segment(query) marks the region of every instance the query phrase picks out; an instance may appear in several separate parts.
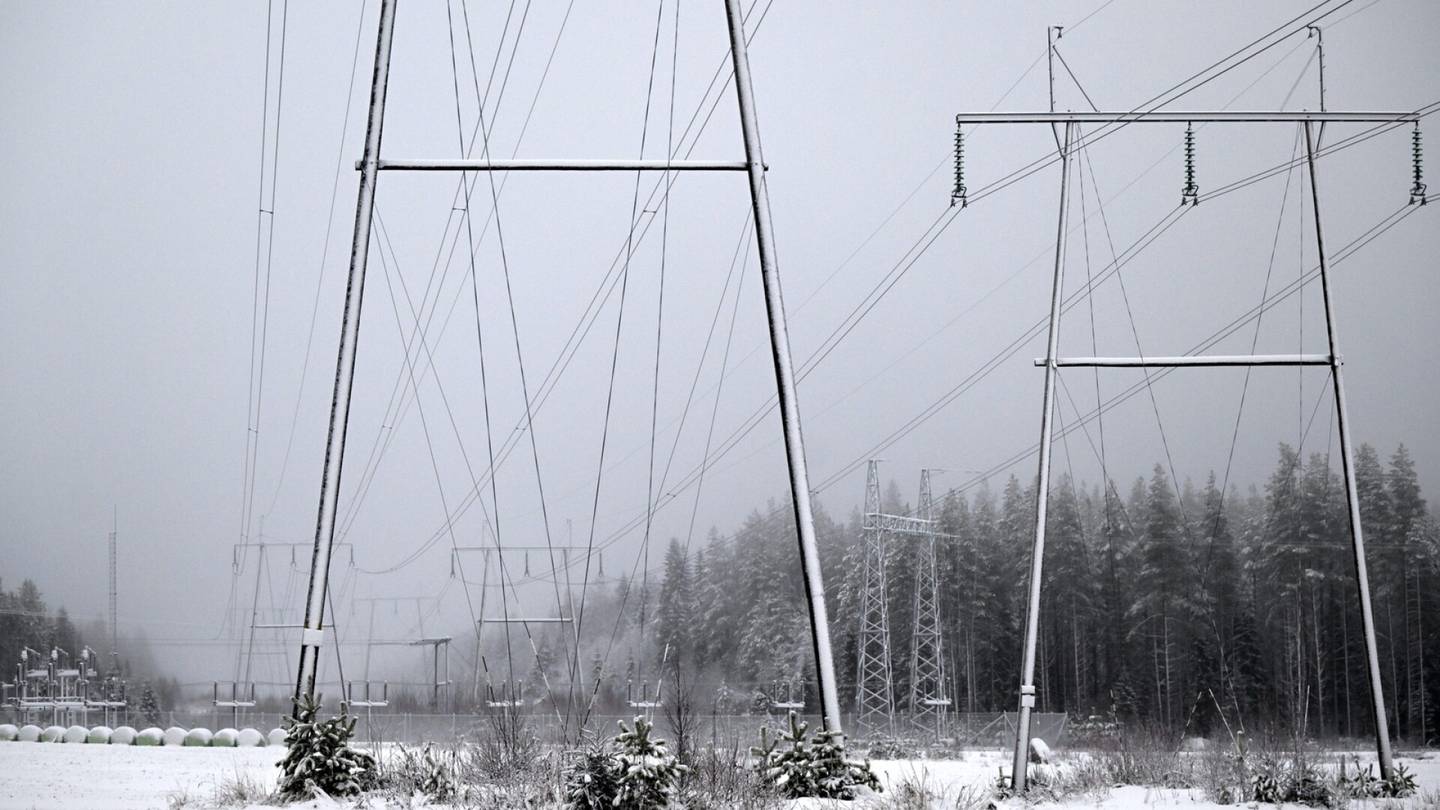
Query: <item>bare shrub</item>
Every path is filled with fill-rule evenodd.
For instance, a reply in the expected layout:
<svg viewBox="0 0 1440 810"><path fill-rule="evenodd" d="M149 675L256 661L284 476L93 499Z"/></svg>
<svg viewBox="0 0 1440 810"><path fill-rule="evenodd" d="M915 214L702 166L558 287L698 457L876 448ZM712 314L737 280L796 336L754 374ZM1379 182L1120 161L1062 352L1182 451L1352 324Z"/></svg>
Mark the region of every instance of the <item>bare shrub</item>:
<svg viewBox="0 0 1440 810"><path fill-rule="evenodd" d="M705 810L725 808L740 808L744 810L760 810L780 805L779 793L765 783L757 772L748 766L748 757L737 736L724 746L709 746L695 750L689 771L682 782L682 798L684 805L692 810Z"/></svg>
<svg viewBox="0 0 1440 810"><path fill-rule="evenodd" d="M281 803L281 799L278 790L268 787L255 777L236 770L232 776L223 779L218 782L210 803L218 807L247 807L253 805L268 805Z"/></svg>

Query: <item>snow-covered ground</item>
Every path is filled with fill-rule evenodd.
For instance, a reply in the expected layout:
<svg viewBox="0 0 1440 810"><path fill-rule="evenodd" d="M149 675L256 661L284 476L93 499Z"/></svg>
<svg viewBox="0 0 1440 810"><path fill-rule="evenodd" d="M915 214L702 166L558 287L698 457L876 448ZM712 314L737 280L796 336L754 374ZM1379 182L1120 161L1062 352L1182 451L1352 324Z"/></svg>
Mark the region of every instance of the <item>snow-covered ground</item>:
<svg viewBox="0 0 1440 810"><path fill-rule="evenodd" d="M283 755L284 747L242 748L156 747L0 742L0 809L79 810L145 810L182 805L197 806L212 796L225 781L241 777L273 787L278 773L276 764Z"/></svg>
<svg viewBox="0 0 1440 810"><path fill-rule="evenodd" d="M23 809L90 810L94 809L139 810L211 806L218 789L241 780L269 790L275 785L282 748L194 748L25 743L0 743L0 810ZM899 793L917 794L909 788L922 788L934 807L951 808L973 806L966 800L984 797L1002 767L1008 768L1008 757L1003 751L964 751L960 759L883 761L873 763L887 789L877 800L849 803L807 800L788 803L794 809L876 807L917 807L921 804L893 803ZM1211 803L1198 791L1120 786L1098 795L1074 798L1062 805L1066 808L1214 810L1222 806ZM1371 808L1433 807L1440 794L1440 755L1400 756L1399 761L1416 776L1421 789L1417 796L1404 802L1370 803ZM312 802L298 807L345 807L330 802ZM1351 807L1360 810L1366 803L1352 803Z"/></svg>

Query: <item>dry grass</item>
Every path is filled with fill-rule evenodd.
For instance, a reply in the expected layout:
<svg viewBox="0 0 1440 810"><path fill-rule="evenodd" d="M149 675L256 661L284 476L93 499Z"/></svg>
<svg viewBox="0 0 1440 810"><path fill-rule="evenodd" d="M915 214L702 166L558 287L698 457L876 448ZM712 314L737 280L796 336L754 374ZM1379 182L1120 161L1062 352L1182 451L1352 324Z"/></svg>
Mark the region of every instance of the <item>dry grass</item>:
<svg viewBox="0 0 1440 810"><path fill-rule="evenodd" d="M283 801L275 788L269 787L254 777L237 771L231 777L220 780L217 784L215 790L207 804L218 807L243 807L253 805L262 805L281 804Z"/></svg>

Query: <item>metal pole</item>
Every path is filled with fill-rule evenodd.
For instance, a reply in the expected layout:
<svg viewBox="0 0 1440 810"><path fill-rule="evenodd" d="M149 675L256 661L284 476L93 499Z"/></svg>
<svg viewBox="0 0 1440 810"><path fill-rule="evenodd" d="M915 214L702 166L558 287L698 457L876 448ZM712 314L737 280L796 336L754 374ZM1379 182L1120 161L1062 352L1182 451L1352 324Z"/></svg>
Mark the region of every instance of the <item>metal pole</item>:
<svg viewBox="0 0 1440 810"><path fill-rule="evenodd" d="M785 444L805 588L808 601L817 676L825 729L836 732L842 731L840 708L834 670L821 569L813 522L800 416L775 249L770 231L771 221L761 148L739 0L725 1L736 87L751 193L756 240L759 254Z"/></svg>
<svg viewBox="0 0 1440 810"><path fill-rule="evenodd" d="M1369 586L1357 485L1353 464L1353 447L1349 430L1347 407L1342 370L1343 363L1339 355L1334 313L1328 277L1328 263L1323 242L1315 164L1315 150L1310 121L1304 124L1307 148L1307 160L1312 192L1312 202L1329 352L1332 358L1332 379L1350 526L1351 530L1356 578L1368 666L1369 680L1381 777L1388 780L1392 774L1392 757Z"/></svg>
<svg viewBox="0 0 1440 810"><path fill-rule="evenodd" d="M1061 310L1068 204L1068 181L1070 170L1070 151L1074 124L1066 122L1061 153L1061 181L1055 262L1046 359L1036 504L1036 520L1030 574L1021 678L1018 721L1012 773L1012 787L1017 792L1024 792L1026 784L1031 712L1035 702L1034 674L1038 631L1050 464L1057 356Z"/></svg>
<svg viewBox="0 0 1440 810"><path fill-rule="evenodd" d="M320 649L323 638L323 623L328 579L353 380L378 163L394 21L397 0L381 0L374 67L350 262L321 484L317 522L302 636L293 710L298 718L301 697L313 697Z"/></svg>

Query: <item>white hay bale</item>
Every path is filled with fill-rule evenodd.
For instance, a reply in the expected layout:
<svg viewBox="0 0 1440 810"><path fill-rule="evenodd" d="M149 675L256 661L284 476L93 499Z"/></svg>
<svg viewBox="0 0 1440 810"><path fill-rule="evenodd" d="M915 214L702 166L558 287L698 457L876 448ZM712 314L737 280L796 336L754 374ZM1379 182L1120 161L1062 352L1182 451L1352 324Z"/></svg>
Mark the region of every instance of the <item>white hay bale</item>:
<svg viewBox="0 0 1440 810"><path fill-rule="evenodd" d="M64 730L62 741L66 743L83 743L87 740L90 730L83 726L77 725L73 725Z"/></svg>
<svg viewBox="0 0 1440 810"><path fill-rule="evenodd" d="M237 747L263 747L266 743L266 738L257 730L253 728L246 728L239 731L236 743Z"/></svg>
<svg viewBox="0 0 1440 810"><path fill-rule="evenodd" d="M85 742L91 744L109 744L114 730L104 725L91 728L86 737Z"/></svg>
<svg viewBox="0 0 1440 810"><path fill-rule="evenodd" d="M134 744L137 736L137 731L132 727L126 726L122 726L113 730L109 742L112 745L130 745Z"/></svg>
<svg viewBox="0 0 1440 810"><path fill-rule="evenodd" d="M154 727L149 727L138 732L135 738L134 744L138 746L159 746L165 743L165 732L158 728Z"/></svg>
<svg viewBox="0 0 1440 810"><path fill-rule="evenodd" d="M1203 752L1209 749L1209 741L1202 737L1186 737L1181 744L1181 750L1188 752Z"/></svg>
<svg viewBox="0 0 1440 810"><path fill-rule="evenodd" d="M208 747L211 743L214 735L207 729L201 727L197 727L190 730L185 736L182 744L187 747Z"/></svg>
<svg viewBox="0 0 1440 810"><path fill-rule="evenodd" d="M186 736L186 731L181 728L172 726L164 730L162 737L162 744L168 746L179 746L184 743Z"/></svg>
<svg viewBox="0 0 1440 810"><path fill-rule="evenodd" d="M286 733L284 729L277 728L271 730L267 736L269 745L284 745L286 741Z"/></svg>
<svg viewBox="0 0 1440 810"><path fill-rule="evenodd" d="M17 740L21 742L39 742L43 733L40 727L32 724L28 724L19 728Z"/></svg>
<svg viewBox="0 0 1440 810"><path fill-rule="evenodd" d="M1049 763L1052 757L1052 752L1048 745L1040 737L1030 739L1030 748L1029 761L1033 763Z"/></svg>
<svg viewBox="0 0 1440 810"><path fill-rule="evenodd" d="M19 728L12 724L0 724L0 741L14 741L18 738Z"/></svg>
<svg viewBox="0 0 1440 810"><path fill-rule="evenodd" d="M224 728L214 733L213 737L210 743L211 747L235 747L239 732L233 728Z"/></svg>
<svg viewBox="0 0 1440 810"><path fill-rule="evenodd" d="M64 727L54 725L45 727L41 734L40 741L42 742L55 743L63 741L66 731Z"/></svg>

